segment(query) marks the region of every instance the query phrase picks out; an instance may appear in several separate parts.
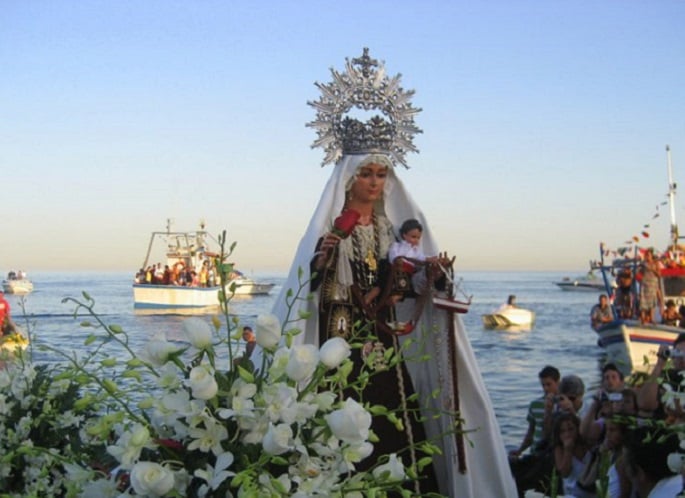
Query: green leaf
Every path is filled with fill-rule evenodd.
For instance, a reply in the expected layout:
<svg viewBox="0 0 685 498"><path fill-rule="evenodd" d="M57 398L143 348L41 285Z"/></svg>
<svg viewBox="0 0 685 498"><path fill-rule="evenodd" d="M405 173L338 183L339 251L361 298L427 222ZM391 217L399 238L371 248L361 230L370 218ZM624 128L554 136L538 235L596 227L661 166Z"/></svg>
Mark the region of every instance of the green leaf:
<svg viewBox="0 0 685 498"><path fill-rule="evenodd" d="M426 467L431 464L433 460L432 457L424 457L420 459L419 459L417 463L418 470L421 471Z"/></svg>
<svg viewBox="0 0 685 498"><path fill-rule="evenodd" d="M85 395L79 399L75 400L73 406L76 411L81 411L89 408L94 401L94 397L90 395Z"/></svg>
<svg viewBox="0 0 685 498"><path fill-rule="evenodd" d="M115 334L119 334L124 332L121 326L114 324L115 325L110 325L109 328L110 331Z"/></svg>
<svg viewBox="0 0 685 498"><path fill-rule="evenodd" d="M227 274L233 271L234 267L233 263L221 263L223 264L219 265L219 269L218 271L222 273Z"/></svg>
<svg viewBox="0 0 685 498"><path fill-rule="evenodd" d="M90 334L83 343L87 346L93 343L98 337L94 334Z"/></svg>
<svg viewBox="0 0 685 498"><path fill-rule="evenodd" d="M115 358L107 358L101 361L101 365L105 367L112 367L116 366L117 362L117 359Z"/></svg>
<svg viewBox="0 0 685 498"><path fill-rule="evenodd" d="M108 393L113 394L117 393L119 389L115 382L110 379L103 379L102 384L104 388Z"/></svg>
<svg viewBox="0 0 685 498"><path fill-rule="evenodd" d="M388 412L388 408L382 405L374 405L370 407L369 407L368 411L373 415L386 415Z"/></svg>
<svg viewBox="0 0 685 498"><path fill-rule="evenodd" d="M243 367L239 365L238 368L238 373L241 379L248 383L254 383L255 380L253 374L247 370Z"/></svg>
<svg viewBox="0 0 685 498"><path fill-rule="evenodd" d="M312 316L312 312L307 310L301 309L298 310L298 315L300 319L304 319L304 320L308 319Z"/></svg>
<svg viewBox="0 0 685 498"><path fill-rule="evenodd" d="M127 378L134 378L140 382L142 382L142 377L140 373L136 370L125 370L121 375L122 377Z"/></svg>
<svg viewBox="0 0 685 498"><path fill-rule="evenodd" d="M280 495L281 496L286 496L288 493L288 491L280 481L275 478L270 478L270 482L273 487Z"/></svg>

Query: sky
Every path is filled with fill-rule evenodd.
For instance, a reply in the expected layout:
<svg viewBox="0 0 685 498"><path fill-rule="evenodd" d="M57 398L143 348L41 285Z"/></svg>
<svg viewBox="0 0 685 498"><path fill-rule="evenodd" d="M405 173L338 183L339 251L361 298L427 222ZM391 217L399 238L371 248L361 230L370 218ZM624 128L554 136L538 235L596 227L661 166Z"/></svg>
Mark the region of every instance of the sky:
<svg viewBox="0 0 685 498"><path fill-rule="evenodd" d="M233 260L246 272L286 272L333 167L321 167L323 150L310 148L317 134L305 125L316 117L308 102L320 98L314 83L331 81L330 67L343 71L346 58L360 57L363 47L384 63L390 76L401 72L403 88L417 90L412 103L423 110L415 119L422 132L414 141L420 152L407 157L410 168L396 171L426 215L441 249L456 257L456 270L585 271L602 241L615 248L637 234L644 245L665 246L668 236L668 210L662 205L668 191L666 144L671 146L675 182L685 179L685 1L594 0L390 1L130 0L0 0L0 165L2 205L0 271L137 270L143 261L151 232L164 229L169 218L176 230L194 230L203 219L210 233L225 231L236 244ZM676 198L676 217L685 224L685 196Z"/></svg>

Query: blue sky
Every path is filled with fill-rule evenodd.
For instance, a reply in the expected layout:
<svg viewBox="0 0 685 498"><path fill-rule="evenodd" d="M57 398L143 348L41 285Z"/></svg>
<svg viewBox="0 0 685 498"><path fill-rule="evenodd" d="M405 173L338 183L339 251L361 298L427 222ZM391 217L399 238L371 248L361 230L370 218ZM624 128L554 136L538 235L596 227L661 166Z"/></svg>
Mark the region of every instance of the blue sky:
<svg viewBox="0 0 685 498"><path fill-rule="evenodd" d="M169 217L177 229L195 229L202 218L214 234L224 229L238 243L234 259L245 271L286 271L331 169L320 167L323 151L309 148L316 134L304 125L315 117L307 102L319 97L314 81L329 82L331 67L342 69L346 58L359 56L366 45L372 56L385 61L389 74L403 73L403 87L416 89L414 105L424 110L415 119L424 132L414 140L421 153L407 157L411 169L398 171L431 223L441 247L457 257L457 267L467 270L584 270L602 241L616 247L651 223L649 243L663 246L667 236L667 215L651 219L667 191L665 144L671 145L676 181L685 178L685 2L677 1L370 1L44 1L0 0L0 162L3 211L0 270L136 270L144 256L150 232L163 229ZM685 223L685 195L675 205L680 220Z"/></svg>

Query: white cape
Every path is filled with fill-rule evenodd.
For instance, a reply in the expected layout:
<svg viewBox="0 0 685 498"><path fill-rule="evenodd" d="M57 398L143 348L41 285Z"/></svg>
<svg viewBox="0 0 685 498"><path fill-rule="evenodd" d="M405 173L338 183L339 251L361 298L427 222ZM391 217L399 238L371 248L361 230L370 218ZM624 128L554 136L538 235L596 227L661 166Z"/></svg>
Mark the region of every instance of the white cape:
<svg viewBox="0 0 685 498"><path fill-rule="evenodd" d="M426 432L429 439L439 438L444 456L434 455L435 468L442 494L455 498L471 497L476 498L488 497L495 498L517 497L516 487L511 473L505 448L491 402L483 381L463 323L459 315L453 315L457 347L459 410L467 432L464 436L467 471L463 474L459 473L455 440L453 435L441 436L451 429L453 422L451 417L443 416L437 420L432 419L436 412L452 406L453 391L447 345L448 314L427 304L420 321L411 335L416 341L416 348L422 347L422 353L430 355L431 361L406 362L416 390L421 396L421 407L430 402L432 409L427 412ZM310 311L313 315L306 321L300 319L286 328L299 327L305 332L297 336L297 341L318 345L318 292L310 301L298 300L288 312L286 294L290 288L296 294L302 280L308 281L310 264L318 240L332 227L333 221L341 212L345 199L345 191L362 161L368 164L368 155L347 155L336 164L309 225L300 243L288 277L274 306L273 313L283 321L288 314L290 320L297 318L299 309ZM437 255L439 250L424 216L390 167L384 190L384 207L380 202L376 209L386 214L396 230L408 218L417 218L424 227L421 242L423 253L429 256ZM398 319L409 318L413 309L410 303L405 309L398 308ZM432 400L430 396L437 388L441 388L441 395ZM254 363L259 366L261 354L255 350ZM302 295L306 296L309 290L307 285Z"/></svg>

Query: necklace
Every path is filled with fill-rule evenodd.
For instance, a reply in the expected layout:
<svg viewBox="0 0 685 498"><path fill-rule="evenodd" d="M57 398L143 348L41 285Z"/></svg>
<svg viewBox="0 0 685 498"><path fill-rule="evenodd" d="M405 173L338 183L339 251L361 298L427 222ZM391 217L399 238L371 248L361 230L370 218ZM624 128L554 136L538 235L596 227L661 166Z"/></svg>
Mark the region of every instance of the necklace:
<svg viewBox="0 0 685 498"><path fill-rule="evenodd" d="M353 264L355 275L355 280L359 285L365 289L369 289L375 285L377 281L378 261L380 250L379 234L376 225L376 219L375 214L371 214L371 223L367 225L358 225L353 232Z"/></svg>

